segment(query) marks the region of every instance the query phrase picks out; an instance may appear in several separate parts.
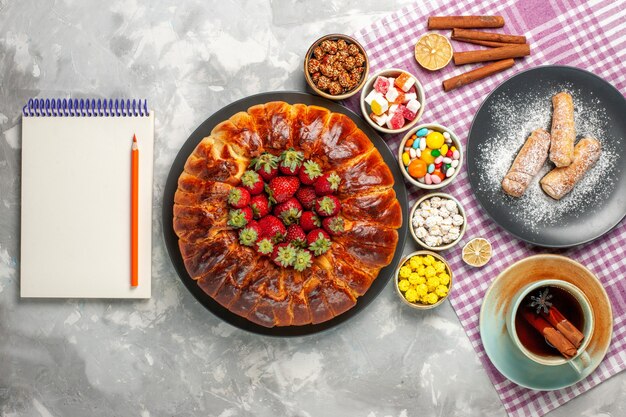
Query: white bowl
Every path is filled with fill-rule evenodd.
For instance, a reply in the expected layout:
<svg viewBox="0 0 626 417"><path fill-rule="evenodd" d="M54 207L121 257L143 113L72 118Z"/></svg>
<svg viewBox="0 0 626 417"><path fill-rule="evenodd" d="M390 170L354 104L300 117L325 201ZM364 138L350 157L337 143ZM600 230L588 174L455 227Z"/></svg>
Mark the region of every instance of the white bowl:
<svg viewBox="0 0 626 417"><path fill-rule="evenodd" d="M423 87L416 76L404 70L396 68L390 68L378 72L371 76L365 84L361 91L360 100L360 105L363 117L367 123L377 130L384 133L393 134L404 132L417 124L424 110L425 104L425 97ZM420 107L414 120L404 125L402 128L393 130L379 125L372 120L369 116L371 112L369 106L365 101L365 97L372 91L375 80L380 76L390 77L391 76L396 77L402 73L406 73L412 76L416 81L415 85L417 94L417 98L420 104Z"/></svg>
<svg viewBox="0 0 626 417"><path fill-rule="evenodd" d="M434 252L425 250L418 250L406 256L401 260L396 269L394 274L396 292L404 304L405 304L415 309L422 310L426 310L434 308L442 304L448 297L452 290L453 280L453 272L448 262L440 255ZM412 303L407 300L406 299L398 287L399 279L399 272L404 263L412 257L418 255L430 255L445 264L448 273L450 277L450 282L448 286L448 294L444 297L439 299L437 303L431 305L419 303L418 302Z"/></svg>
<svg viewBox="0 0 626 417"><path fill-rule="evenodd" d="M427 194L418 199L410 211L409 222L409 227L410 233L416 243L425 248L434 251L440 251L449 249L459 243L463 237L467 226L467 220L466 213L462 205L456 198L449 194L437 192ZM434 247L428 245L416 236L413 224L413 220L414 214L418 206L424 201L434 197L440 197L454 201L459 209L459 213L463 218L463 223L460 227L459 237L454 241L447 244Z"/></svg>
<svg viewBox="0 0 626 417"><path fill-rule="evenodd" d="M432 190L443 188L450 184L456 177L463 166L464 154L461 143L457 136L450 129L438 124L431 123L429 124L422 124L413 128L405 135L400 144L398 151L398 162L403 175L408 182L420 188ZM438 184L428 184L422 183L410 176L402 161L402 155L404 151L405 144L409 138L422 128L426 128L443 133L447 131L450 135L453 144L458 150L460 155L459 160L459 164L455 169L454 174L450 177L443 180Z"/></svg>

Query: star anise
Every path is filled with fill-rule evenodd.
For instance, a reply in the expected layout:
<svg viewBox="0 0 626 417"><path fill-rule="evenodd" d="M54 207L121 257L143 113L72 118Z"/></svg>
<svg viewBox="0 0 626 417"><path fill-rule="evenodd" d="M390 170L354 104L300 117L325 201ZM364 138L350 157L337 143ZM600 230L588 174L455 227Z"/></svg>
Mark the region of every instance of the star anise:
<svg viewBox="0 0 626 417"><path fill-rule="evenodd" d="M528 306L532 308L536 308L536 314L539 314L543 308L544 313L548 313L551 306L552 306L552 302L548 301L554 296L551 294L549 294L549 290L547 287L543 292L539 291L539 296L530 296L531 302Z"/></svg>

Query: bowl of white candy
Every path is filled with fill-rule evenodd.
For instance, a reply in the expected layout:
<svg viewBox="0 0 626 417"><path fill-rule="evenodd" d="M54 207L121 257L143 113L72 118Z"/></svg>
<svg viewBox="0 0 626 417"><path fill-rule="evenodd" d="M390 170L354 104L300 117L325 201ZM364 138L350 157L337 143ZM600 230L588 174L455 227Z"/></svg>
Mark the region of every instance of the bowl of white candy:
<svg viewBox="0 0 626 417"><path fill-rule="evenodd" d="M451 195L444 193L431 193L425 195L417 201L411 210L409 228L413 239L421 246L427 249L435 251L440 251L448 249L456 245L462 238L465 232L467 221L465 212L459 201Z"/></svg>

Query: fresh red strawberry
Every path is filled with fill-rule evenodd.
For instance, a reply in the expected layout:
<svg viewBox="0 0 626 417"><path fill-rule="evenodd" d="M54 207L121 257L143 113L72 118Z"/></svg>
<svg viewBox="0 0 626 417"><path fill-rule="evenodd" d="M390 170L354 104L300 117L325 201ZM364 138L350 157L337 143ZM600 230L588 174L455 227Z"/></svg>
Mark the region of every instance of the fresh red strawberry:
<svg viewBox="0 0 626 417"><path fill-rule="evenodd" d="M250 195L256 195L261 193L264 189L264 183L259 174L254 171L248 170L243 173L241 179L241 183L242 187L249 191Z"/></svg>
<svg viewBox="0 0 626 417"><path fill-rule="evenodd" d="M333 194L338 190L340 182L340 177L335 173L331 173L329 174L324 174L320 177L316 179L314 183L315 191L318 196L323 196Z"/></svg>
<svg viewBox="0 0 626 417"><path fill-rule="evenodd" d="M303 153L291 148L283 152L280 156L279 169L282 174L287 175L297 175L302 165L304 157Z"/></svg>
<svg viewBox="0 0 626 417"><path fill-rule="evenodd" d="M305 210L313 210L317 196L313 187L308 186L306 187L302 187L297 191L295 196L299 200Z"/></svg>
<svg viewBox="0 0 626 417"><path fill-rule="evenodd" d="M344 232L345 228L345 223L343 218L338 216L333 216L331 217L327 217L323 219L322 224L324 230L328 232L332 236L339 235Z"/></svg>
<svg viewBox="0 0 626 417"><path fill-rule="evenodd" d="M302 206L296 198L292 197L283 202L279 204L274 207L273 212L274 215L282 220L284 224L288 226L292 224L296 223L301 216L302 212Z"/></svg>
<svg viewBox="0 0 626 417"><path fill-rule="evenodd" d="M277 177L271 180L266 190L270 197L270 201L280 203L284 202L295 194L299 188L300 182L297 177L284 176L282 177Z"/></svg>
<svg viewBox="0 0 626 417"><path fill-rule="evenodd" d="M248 190L242 187L236 187L231 189L228 196L228 203L234 208L242 208L246 206L250 203L251 198L250 194Z"/></svg>
<svg viewBox="0 0 626 417"><path fill-rule="evenodd" d="M300 181L304 184L309 185L313 184L316 179L322 175L322 172L319 164L313 161L308 160L303 163L301 170L300 168L299 177Z"/></svg>
<svg viewBox="0 0 626 417"><path fill-rule="evenodd" d="M260 227L256 221L252 219L245 227L240 230L239 235L239 240L242 245L249 246L254 246L260 237L261 231Z"/></svg>
<svg viewBox="0 0 626 417"><path fill-rule="evenodd" d="M229 216L228 225L237 228L241 228L247 225L253 218L252 209L249 207L245 207L240 209L233 209L229 211Z"/></svg>
<svg viewBox="0 0 626 417"><path fill-rule="evenodd" d="M286 229L284 225L281 220L274 216L270 215L267 215L258 221L259 226L261 230L261 238L268 238L274 243L282 241L286 233Z"/></svg>
<svg viewBox="0 0 626 417"><path fill-rule="evenodd" d="M298 249L293 267L295 270L300 272L312 266L313 258L314 258L312 252L307 249Z"/></svg>
<svg viewBox="0 0 626 417"><path fill-rule="evenodd" d="M329 236L322 228L317 228L308 233L306 239L308 248L317 256L322 254L329 250L331 245L331 241Z"/></svg>
<svg viewBox="0 0 626 417"><path fill-rule="evenodd" d="M277 176L278 172L278 168L279 158L276 156L269 153L264 153L259 156L255 158L251 161L250 165L254 170L258 172L265 182L269 182L273 178Z"/></svg>
<svg viewBox="0 0 626 417"><path fill-rule="evenodd" d="M286 239L285 237L286 242L291 244L296 247L301 248L306 246L306 234L302 228L302 227L297 224L292 224L287 228Z"/></svg>
<svg viewBox="0 0 626 417"><path fill-rule="evenodd" d="M341 203L337 197L333 195L328 195L317 199L315 205L315 212L321 216L328 217L334 216L339 213L341 207Z"/></svg>
<svg viewBox="0 0 626 417"><path fill-rule="evenodd" d="M306 211L302 213L300 220L300 225L305 232L309 232L317 228L321 227L321 222L318 216L314 212L310 211Z"/></svg>
<svg viewBox="0 0 626 417"><path fill-rule="evenodd" d="M296 259L296 255L297 249L293 246L287 243L281 243L275 246L272 255L272 259L276 265L286 268L294 265Z"/></svg>
<svg viewBox="0 0 626 417"><path fill-rule="evenodd" d="M259 194L251 198L250 202L250 206L253 211L254 218L258 219L263 217L270 213L270 202L265 194Z"/></svg>
<svg viewBox="0 0 626 417"><path fill-rule="evenodd" d="M261 238L256 244L256 246L257 252L263 255L270 255L272 254L274 249L274 245L270 239L268 238Z"/></svg>

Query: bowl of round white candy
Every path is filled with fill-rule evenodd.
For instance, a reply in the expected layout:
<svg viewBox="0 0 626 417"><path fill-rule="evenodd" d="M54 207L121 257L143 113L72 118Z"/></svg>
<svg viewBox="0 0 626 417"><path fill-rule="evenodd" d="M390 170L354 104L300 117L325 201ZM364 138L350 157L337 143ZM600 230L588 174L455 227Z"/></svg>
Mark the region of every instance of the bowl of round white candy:
<svg viewBox="0 0 626 417"><path fill-rule="evenodd" d="M412 236L417 243L423 247L430 250L437 251L445 250L450 248L457 244L462 238L465 232L467 221L465 212L459 201L451 195L444 193L431 193L425 195L418 200L411 210L409 228Z"/></svg>

